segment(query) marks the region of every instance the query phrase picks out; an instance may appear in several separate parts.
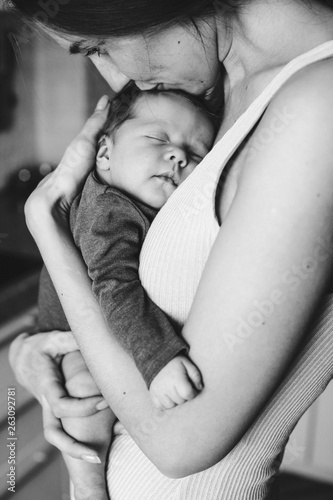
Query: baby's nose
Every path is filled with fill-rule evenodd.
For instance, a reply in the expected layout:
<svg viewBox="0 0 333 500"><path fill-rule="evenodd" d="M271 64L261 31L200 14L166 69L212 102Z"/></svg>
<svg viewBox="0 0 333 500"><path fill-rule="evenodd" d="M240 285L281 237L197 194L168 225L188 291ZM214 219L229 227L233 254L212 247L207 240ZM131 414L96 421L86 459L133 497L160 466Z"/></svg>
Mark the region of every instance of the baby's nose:
<svg viewBox="0 0 333 500"><path fill-rule="evenodd" d="M175 147L171 149L173 150L168 151L167 155L167 160L171 161L178 166L182 168L186 167L188 162L187 161L187 155L184 149L179 147Z"/></svg>

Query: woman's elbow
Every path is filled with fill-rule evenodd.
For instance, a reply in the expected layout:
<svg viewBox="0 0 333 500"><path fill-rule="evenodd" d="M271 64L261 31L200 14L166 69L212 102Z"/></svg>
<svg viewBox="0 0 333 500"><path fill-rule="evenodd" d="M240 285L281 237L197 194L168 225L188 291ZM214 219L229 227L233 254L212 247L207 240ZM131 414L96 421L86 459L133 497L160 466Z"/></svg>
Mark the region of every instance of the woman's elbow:
<svg viewBox="0 0 333 500"><path fill-rule="evenodd" d="M193 436L191 443L187 443L186 440L180 440L179 444L164 450L160 448L158 455L152 461L162 474L170 478L179 479L195 474L199 473L213 466L223 459L227 455L230 450L225 450L215 446L211 447L198 443Z"/></svg>
<svg viewBox="0 0 333 500"><path fill-rule="evenodd" d="M144 427L140 425L141 432L137 434L137 443L143 452L162 474L171 478L178 479L199 473L215 465L228 455L241 436L235 429L229 419L211 418L201 418L200 412L195 412L195 417L191 419L191 414L185 415L170 411L156 414L156 418Z"/></svg>

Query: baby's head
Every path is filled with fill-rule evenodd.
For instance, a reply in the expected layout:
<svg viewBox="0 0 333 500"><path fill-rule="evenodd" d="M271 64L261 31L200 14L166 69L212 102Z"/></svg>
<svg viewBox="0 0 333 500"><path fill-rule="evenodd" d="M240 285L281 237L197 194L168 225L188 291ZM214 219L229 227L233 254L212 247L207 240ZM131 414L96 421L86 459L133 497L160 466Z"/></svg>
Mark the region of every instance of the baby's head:
<svg viewBox="0 0 333 500"><path fill-rule="evenodd" d="M102 138L100 139L96 162L98 176L106 184L115 187L141 202L157 209L161 208L179 184L183 182L213 146L217 125L216 118L207 111L203 103L181 91L142 91L136 88L134 84L129 84L112 101L108 120Z"/></svg>

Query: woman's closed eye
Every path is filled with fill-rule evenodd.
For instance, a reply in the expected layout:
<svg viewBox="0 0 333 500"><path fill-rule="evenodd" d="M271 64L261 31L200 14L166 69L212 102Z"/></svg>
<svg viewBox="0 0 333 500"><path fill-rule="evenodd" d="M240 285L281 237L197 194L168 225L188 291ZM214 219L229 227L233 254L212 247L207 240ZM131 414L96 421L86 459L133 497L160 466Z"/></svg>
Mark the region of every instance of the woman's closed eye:
<svg viewBox="0 0 333 500"><path fill-rule="evenodd" d="M94 55L96 55L99 57L103 56L101 55L106 55L107 53L104 49L104 51L98 46L94 46L96 47L91 47L86 49L86 53L83 55L86 57L90 57Z"/></svg>

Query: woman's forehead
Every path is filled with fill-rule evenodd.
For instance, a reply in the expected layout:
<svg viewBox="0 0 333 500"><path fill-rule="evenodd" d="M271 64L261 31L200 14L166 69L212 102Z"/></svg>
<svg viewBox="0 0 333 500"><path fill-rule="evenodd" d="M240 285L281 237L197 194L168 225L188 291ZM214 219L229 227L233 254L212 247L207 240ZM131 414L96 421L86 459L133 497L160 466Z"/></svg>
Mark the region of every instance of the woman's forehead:
<svg viewBox="0 0 333 500"><path fill-rule="evenodd" d="M181 26L175 25L162 30L158 33L154 34L137 34L132 36L114 37L102 36L98 37L82 36L74 34L64 33L57 32L49 28L44 29L54 40L71 53L75 54L80 53L84 54L87 48L94 46L103 47L114 53L121 52L123 55L128 54L133 54L150 55L155 52L164 55L168 55L168 49L170 49L170 55L174 55L174 49L177 45L185 43L190 35L192 45L193 39L188 30Z"/></svg>

